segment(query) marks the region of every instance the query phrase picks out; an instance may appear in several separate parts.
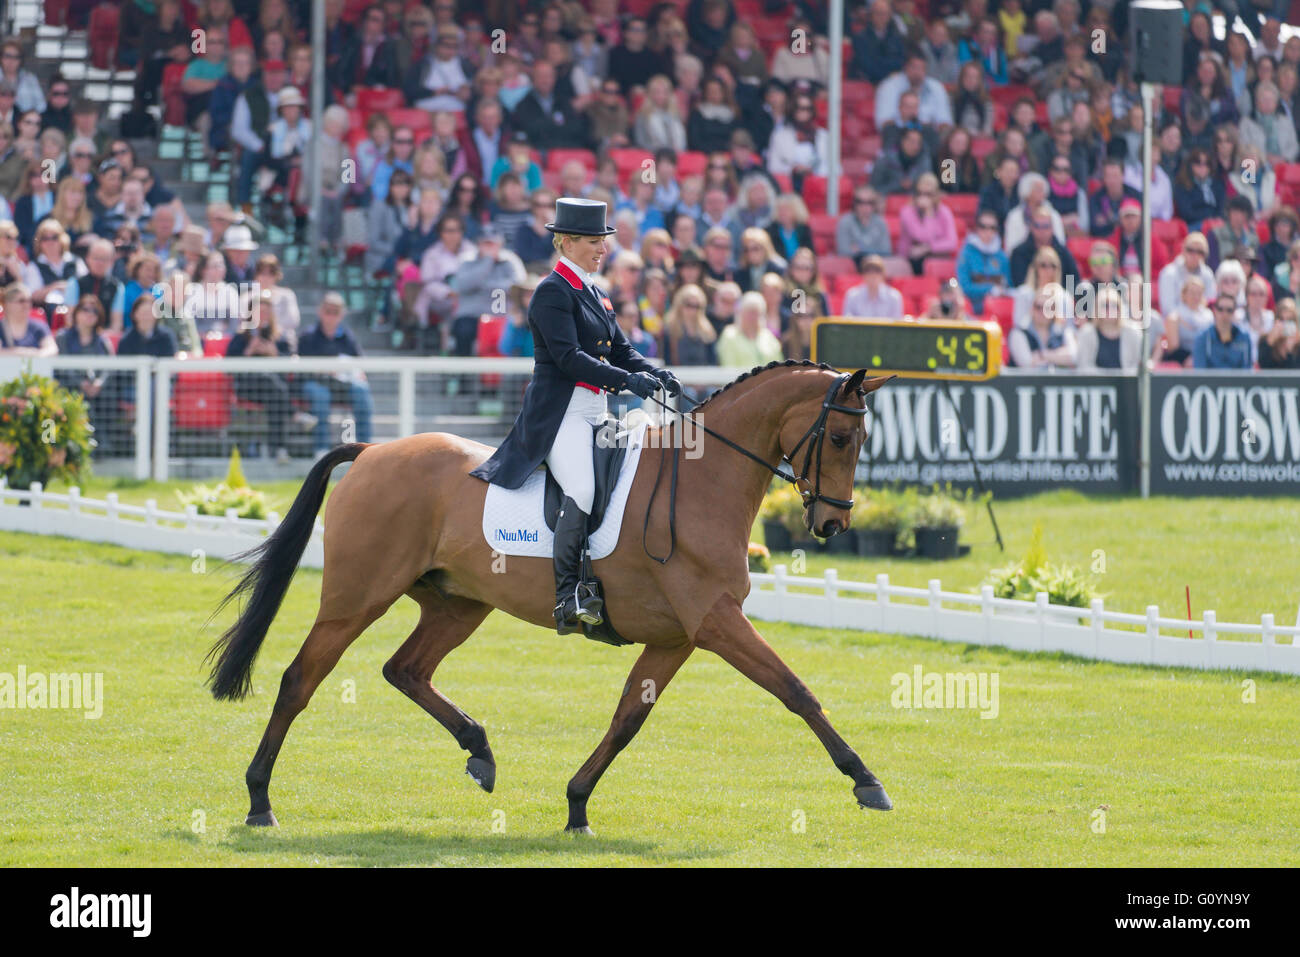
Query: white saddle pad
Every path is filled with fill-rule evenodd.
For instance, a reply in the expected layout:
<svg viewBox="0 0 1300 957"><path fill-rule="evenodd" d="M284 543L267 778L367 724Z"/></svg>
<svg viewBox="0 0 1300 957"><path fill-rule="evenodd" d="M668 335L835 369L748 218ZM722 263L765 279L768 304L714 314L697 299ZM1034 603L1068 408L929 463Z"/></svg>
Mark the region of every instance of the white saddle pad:
<svg viewBox="0 0 1300 957"><path fill-rule="evenodd" d="M489 546L499 554L551 558L553 554L553 534L543 516L546 470L538 467L518 489L508 489L489 484L486 497L482 523L483 534ZM626 418L619 433L619 441L627 441L628 445L614 490L599 527L590 536L589 547L592 560L602 559L611 554L618 542L625 507L650 421L641 410L633 410Z"/></svg>

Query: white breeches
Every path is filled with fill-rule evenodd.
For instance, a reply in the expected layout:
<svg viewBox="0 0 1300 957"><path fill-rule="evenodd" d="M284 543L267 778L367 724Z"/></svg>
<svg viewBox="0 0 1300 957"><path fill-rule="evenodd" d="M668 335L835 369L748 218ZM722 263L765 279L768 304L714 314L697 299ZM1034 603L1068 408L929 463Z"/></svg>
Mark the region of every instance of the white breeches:
<svg viewBox="0 0 1300 957"><path fill-rule="evenodd" d="M605 392L595 393L575 385L565 413L550 452L545 461L566 495L572 499L583 512L590 513L594 502L595 487L593 458L594 444L593 427L604 423L607 409Z"/></svg>

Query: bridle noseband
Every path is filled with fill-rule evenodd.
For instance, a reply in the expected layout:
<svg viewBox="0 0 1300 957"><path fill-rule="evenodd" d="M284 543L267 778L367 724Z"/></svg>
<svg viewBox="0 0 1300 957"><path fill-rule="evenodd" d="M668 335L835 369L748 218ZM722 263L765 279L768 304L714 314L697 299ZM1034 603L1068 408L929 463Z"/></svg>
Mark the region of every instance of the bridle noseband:
<svg viewBox="0 0 1300 957"><path fill-rule="evenodd" d="M716 432L697 420L692 420L705 432L764 467L778 477L794 485L801 496L804 508L810 508L818 502L825 502L831 506L848 510L853 507L853 499L843 500L823 495L820 488L823 444L825 440L826 425L830 412L835 411L857 416L865 416L869 409L844 406L833 400L852 378L852 374L846 373L839 376L827 391L818 416L789 453L783 454L779 462L790 465L790 472L772 465L758 455ZM662 455L666 448L661 449L661 462L647 507L643 535L643 548L648 556L662 564L667 562L675 550L675 507L678 461L677 449L674 445L669 507L670 547L669 554L662 559L650 553L645 543L650 513L659 486L663 463ZM807 442L807 447L799 476L793 473L794 459ZM815 454L816 460L816 472L810 492L808 477ZM672 414L679 413L653 395L651 399ZM683 396L697 407L702 404ZM865 392L858 388L858 395L865 396Z"/></svg>

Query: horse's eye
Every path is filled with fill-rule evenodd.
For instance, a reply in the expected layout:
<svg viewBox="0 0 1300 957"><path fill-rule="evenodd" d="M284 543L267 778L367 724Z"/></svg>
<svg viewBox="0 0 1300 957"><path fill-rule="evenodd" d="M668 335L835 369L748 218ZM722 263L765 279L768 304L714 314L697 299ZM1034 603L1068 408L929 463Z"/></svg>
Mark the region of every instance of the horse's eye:
<svg viewBox="0 0 1300 957"><path fill-rule="evenodd" d="M831 434L831 443L837 448L844 448L848 442L847 436L840 434Z"/></svg>

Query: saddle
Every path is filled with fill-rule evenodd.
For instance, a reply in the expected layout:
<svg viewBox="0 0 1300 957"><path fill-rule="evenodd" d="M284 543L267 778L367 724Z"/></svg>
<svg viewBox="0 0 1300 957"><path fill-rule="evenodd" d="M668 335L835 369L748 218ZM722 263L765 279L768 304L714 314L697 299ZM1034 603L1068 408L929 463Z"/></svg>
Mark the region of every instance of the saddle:
<svg viewBox="0 0 1300 957"><path fill-rule="evenodd" d="M600 527L618 481L627 450L622 443L602 443L601 436L607 426L594 426L593 461L595 484L595 492L587 526L587 536ZM591 564L588 539L584 538L579 587L600 598L603 606L602 624L594 626L583 623L582 628L585 637L617 646L632 644L617 632L610 620L609 604L605 599L601 582L594 574ZM543 510L543 517L549 529L554 532L559 510L564 498L564 492L550 470L546 468Z"/></svg>

